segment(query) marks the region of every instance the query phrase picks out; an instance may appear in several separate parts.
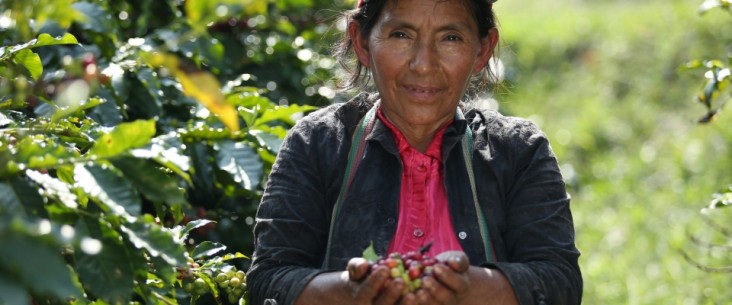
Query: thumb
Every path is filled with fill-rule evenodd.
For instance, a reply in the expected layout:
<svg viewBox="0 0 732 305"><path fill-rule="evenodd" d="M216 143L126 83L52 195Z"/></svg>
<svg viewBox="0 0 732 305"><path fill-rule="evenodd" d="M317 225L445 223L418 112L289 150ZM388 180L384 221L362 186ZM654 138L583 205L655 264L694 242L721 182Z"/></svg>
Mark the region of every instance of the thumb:
<svg viewBox="0 0 732 305"><path fill-rule="evenodd" d="M368 275L369 267L369 262L365 259L360 257L356 257L349 260L347 267L348 274L349 276L349 280L354 281L359 281L364 279Z"/></svg>

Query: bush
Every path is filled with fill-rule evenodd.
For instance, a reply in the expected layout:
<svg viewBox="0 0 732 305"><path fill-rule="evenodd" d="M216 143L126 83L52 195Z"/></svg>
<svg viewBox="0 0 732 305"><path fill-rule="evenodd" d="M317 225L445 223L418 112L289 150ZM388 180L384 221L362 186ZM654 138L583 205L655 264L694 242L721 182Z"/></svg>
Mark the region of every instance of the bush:
<svg viewBox="0 0 732 305"><path fill-rule="evenodd" d="M0 304L131 304L245 303L246 284L243 277L252 243L251 225L262 187L284 135L302 113L332 101L330 69L334 62L312 46L328 32L318 8L332 6L331 1L137 0L118 1L14 0L0 2L0 235Z"/></svg>

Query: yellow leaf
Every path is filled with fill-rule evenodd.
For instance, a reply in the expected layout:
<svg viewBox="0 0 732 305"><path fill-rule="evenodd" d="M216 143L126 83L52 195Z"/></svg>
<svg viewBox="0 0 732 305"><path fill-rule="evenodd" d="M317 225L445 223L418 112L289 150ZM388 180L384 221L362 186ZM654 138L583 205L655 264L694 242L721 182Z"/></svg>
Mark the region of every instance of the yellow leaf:
<svg viewBox="0 0 732 305"><path fill-rule="evenodd" d="M183 72L182 70L178 70L177 77L181 84L185 93L190 96L196 99L211 112L217 115L226 126L233 131L239 131L238 115L236 109L231 105L226 103L223 95L221 92L221 87L219 82L212 74L202 71Z"/></svg>
<svg viewBox="0 0 732 305"><path fill-rule="evenodd" d="M142 57L151 67L163 67L169 70L172 75L176 77L181 84L185 94L195 99L212 113L216 115L231 131L239 131L238 113L235 108L231 105L225 102L224 96L221 92L221 86L218 80L211 74L207 72L199 70L192 66L179 61L175 55L156 53L145 53Z"/></svg>

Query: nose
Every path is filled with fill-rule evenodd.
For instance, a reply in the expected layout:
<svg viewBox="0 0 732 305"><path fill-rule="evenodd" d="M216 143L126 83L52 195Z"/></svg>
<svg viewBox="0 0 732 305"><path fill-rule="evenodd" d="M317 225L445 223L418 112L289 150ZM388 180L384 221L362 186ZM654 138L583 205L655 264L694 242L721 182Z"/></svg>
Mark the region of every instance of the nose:
<svg viewBox="0 0 732 305"><path fill-rule="evenodd" d="M413 44L411 60L409 65L411 70L419 74L427 74L432 73L437 69L439 56L435 44L425 39L420 39L417 43Z"/></svg>

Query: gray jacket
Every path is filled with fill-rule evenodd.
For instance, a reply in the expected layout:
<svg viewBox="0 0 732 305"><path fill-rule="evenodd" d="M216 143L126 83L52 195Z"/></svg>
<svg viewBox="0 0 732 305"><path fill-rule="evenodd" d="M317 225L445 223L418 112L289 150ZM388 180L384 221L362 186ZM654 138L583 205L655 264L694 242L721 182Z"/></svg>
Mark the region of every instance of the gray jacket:
<svg viewBox="0 0 732 305"><path fill-rule="evenodd" d="M372 242L378 254L384 255L396 229L401 173L401 162L394 139L389 129L377 119L371 133L367 135L365 152L335 224L329 262L323 262L333 207L338 196L345 171L352 135L360 119L368 110L375 97L362 94L347 103L332 105L314 112L299 121L289 132L274 164L258 212L254 229L255 243L252 265L247 274L249 304L262 305L268 298L280 304L292 304L310 279L323 272L344 269L349 258L361 256L363 250ZM533 124L526 120L504 116L494 111L471 109L465 111L465 119L457 119L446 129L443 140L443 157L446 189L450 212L458 239L473 265L497 269L506 275L521 305L538 304L569 305L580 304L583 284L578 263L579 252L574 243L574 227L567 193L556 159L544 134ZM488 261L476 214L461 145L466 128L471 128L474 142L472 155L479 203L488 225L493 261Z"/></svg>

